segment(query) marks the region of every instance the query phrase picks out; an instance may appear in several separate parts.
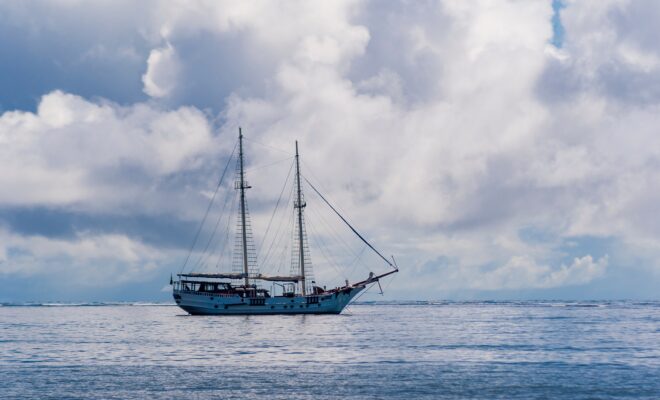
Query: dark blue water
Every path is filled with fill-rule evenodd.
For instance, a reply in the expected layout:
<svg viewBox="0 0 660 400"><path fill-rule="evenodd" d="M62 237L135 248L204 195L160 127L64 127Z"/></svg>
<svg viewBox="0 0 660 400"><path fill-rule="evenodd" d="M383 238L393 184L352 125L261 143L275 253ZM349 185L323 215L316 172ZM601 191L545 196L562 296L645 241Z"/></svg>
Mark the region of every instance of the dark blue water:
<svg viewBox="0 0 660 400"><path fill-rule="evenodd" d="M381 399L466 399L660 399L660 303L622 302L561 303L557 302L497 302L489 303L413 303L352 305L342 316L191 317L172 306L140 305L50 306L0 306L0 398L94 398L103 399L182 398Z"/></svg>

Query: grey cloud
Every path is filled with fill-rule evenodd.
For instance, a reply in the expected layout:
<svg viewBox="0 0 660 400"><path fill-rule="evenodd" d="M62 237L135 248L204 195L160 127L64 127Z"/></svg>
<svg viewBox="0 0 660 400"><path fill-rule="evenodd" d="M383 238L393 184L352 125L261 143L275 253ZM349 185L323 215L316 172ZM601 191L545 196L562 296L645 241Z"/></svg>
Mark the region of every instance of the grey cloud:
<svg viewBox="0 0 660 400"><path fill-rule="evenodd" d="M214 32L200 32L196 35L179 38L173 38L172 43L179 52L179 57L184 61L181 73L185 78L181 80L168 102L176 104L191 104L201 109L210 108L216 113L225 107L227 97L233 93L248 97L261 97L268 91L269 81L276 71L277 62L269 52L258 53L249 34L241 32L218 33Z"/></svg>
<svg viewBox="0 0 660 400"><path fill-rule="evenodd" d="M655 2L640 1L627 3L601 3L592 9L585 3L572 3L561 11L566 32L563 48L554 52L555 56L551 57L538 83L540 98L546 101L572 101L574 97L584 93L593 93L612 100L618 101L623 105L646 106L656 104L660 101L660 79L657 74L660 69L660 47L657 42L657 17L660 13L660 9Z"/></svg>
<svg viewBox="0 0 660 400"><path fill-rule="evenodd" d="M145 61L150 45L140 33L142 19L151 4L147 2L124 2L86 3L42 2L25 1L21 2L3 2L0 6L0 47L4 50L0 54L0 106L6 110L18 109L34 110L39 99L45 93L58 89L89 97L104 97L123 104L146 100L146 96L142 92L140 77L145 67ZM132 12L125 12L128 5Z"/></svg>
<svg viewBox="0 0 660 400"><path fill-rule="evenodd" d="M408 103L415 103L441 99L442 90L441 83L444 61L443 57L438 57L438 53L447 39L454 20L444 13L443 6L441 2L418 2L415 7L409 7L403 2L391 2L387 8L377 1L370 1L354 19L354 23L363 25L369 28L370 38L364 54L353 61L348 76L355 83L369 80L385 71L394 74L401 79L402 93Z"/></svg>
<svg viewBox="0 0 660 400"><path fill-rule="evenodd" d="M77 212L71 209L57 209L45 207L33 207L29 208L8 208L0 209L0 221L4 222L5 228L19 235L30 236L40 236L51 238L70 240L74 239L79 232L83 232L100 235L105 234L123 234L149 245L161 248L188 249L190 244L182 238L193 238L198 225L198 221L181 220L170 214L160 215L143 215L135 214L127 215L87 213Z"/></svg>
<svg viewBox="0 0 660 400"><path fill-rule="evenodd" d="M660 7L657 2L650 0L642 0L628 3L628 4L612 7L607 14L607 19L613 26L619 37L626 41L631 41L637 43L643 49L654 53L660 55L660 46L657 39L657 21L660 20Z"/></svg>

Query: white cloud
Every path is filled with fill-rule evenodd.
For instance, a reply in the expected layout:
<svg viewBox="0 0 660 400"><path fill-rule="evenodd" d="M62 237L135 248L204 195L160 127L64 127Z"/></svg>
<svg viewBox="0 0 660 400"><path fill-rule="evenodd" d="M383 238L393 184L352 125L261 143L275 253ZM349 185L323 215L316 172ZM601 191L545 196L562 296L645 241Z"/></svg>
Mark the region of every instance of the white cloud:
<svg viewBox="0 0 660 400"><path fill-rule="evenodd" d="M574 27L567 25L566 50L547 51L551 35L551 4L542 2L519 3L501 2L478 4L444 2L441 13L452 22L437 36L423 18L410 30L414 45L397 49L401 58L415 61L414 52L438 59L434 78L435 94L422 102L402 103L395 91L370 89L382 74L352 83L341 68L326 69L326 59L282 57L273 96L265 98L232 98L227 113L231 122L249 121L251 132L259 132L261 140L284 147L293 135L302 138L303 157L329 186L334 199L360 218L360 224L377 237L388 238L385 247L401 243L401 234L430 237L410 243L409 255L418 251L420 241L429 245L424 254L445 254L459 271L466 268L486 273L481 266L493 263L509 266L497 270L498 277L489 288L538 288L587 283L604 270L605 260L599 259L592 268L587 254L570 265L555 269L534 260L553 260L550 264L561 264L560 242L523 243L518 236L521 228L533 224L561 239L580 234L639 240L648 235L643 230L655 230L655 219L637 220L640 209L632 204L652 194L650 182L657 173L654 129L658 126L656 106L643 110L610 101L594 87L561 103L546 103L538 96L539 82L551 62L580 66L605 55L610 48L626 48L602 44L598 32L583 35L593 42L576 46L571 35ZM514 254L522 254L530 275L515 284L502 277L523 272ZM361 57L375 57L365 49L346 53L339 65L350 64ZM398 77L404 94L409 76L394 70L388 75ZM579 29L601 29L600 24L590 22ZM453 280L454 286L466 285L468 281ZM300 45L304 48L306 40L301 34ZM387 22L396 25L397 15ZM585 66L588 72L598 68Z"/></svg>
<svg viewBox="0 0 660 400"><path fill-rule="evenodd" d="M0 228L0 238L2 242L0 246L0 274L21 277L32 277L40 275L57 276L65 285L99 286L97 287L112 286L128 282L139 282L152 278L157 269L157 265L165 263L175 253L157 249L120 234L101 234L77 233L75 237L64 239L49 238L37 235L17 235Z"/></svg>
<svg viewBox="0 0 660 400"><path fill-rule="evenodd" d="M326 181L334 182L340 202L359 208L359 215L370 216L373 222L381 220L384 208L390 216L400 216L410 223L423 225L446 224L465 217L465 206L476 196L488 174L488 163L494 157L518 161L519 156L534 157L524 151L534 145L539 130L547 120L549 114L533 97L535 81L546 61L544 50L551 31L547 22L551 15L550 6L541 3L513 6L506 2L485 9L450 1L443 10L454 21L442 37L424 33L432 28L432 21L421 20L413 31L424 37L425 45L397 49L403 57L422 48L432 48L431 56L438 58L443 67L434 75L442 92L428 101L409 106L390 96L391 90L367 95L361 93L381 75L355 83L346 78L341 68L328 68L325 61L284 56L277 75L275 96L265 99L233 99L227 112L231 122L248 121L251 132L258 132L263 140L287 147L294 135L302 139L303 156ZM361 196L355 190L372 190L379 208L363 207L357 203ZM365 48L344 52L339 65L350 64L363 53ZM354 47L355 39L337 35L337 46ZM502 26L499 20L503 17L525 23ZM410 77L392 71L388 77L398 76L404 83ZM301 33L300 47L305 49L309 39ZM485 27L497 25L496 35L489 34ZM356 183L355 187L346 186L348 180ZM351 177L340 182L336 177Z"/></svg>
<svg viewBox="0 0 660 400"><path fill-rule="evenodd" d="M594 262L592 256L588 255L583 257L574 259L571 265L562 265L556 269L546 265L538 265L534 259L527 256L514 256L503 266L481 274L466 284L470 288L491 290L510 289L549 288L570 285L579 285L588 283L604 274L608 261L606 256Z"/></svg>
<svg viewBox="0 0 660 400"><path fill-rule="evenodd" d="M0 154L2 159L0 204L18 206L36 205L49 206L66 206L75 204L85 209L105 209L125 206L136 201L145 190L139 182L134 182L135 176L125 175L124 168L146 176L154 182L171 174L199 167L199 159L219 151L211 132L210 124L204 114L197 109L186 107L164 112L143 103L125 107L106 102L92 102L77 96L56 91L43 96L36 113L16 111L3 113L0 117Z"/></svg>
<svg viewBox="0 0 660 400"><path fill-rule="evenodd" d="M180 62L176 52L172 45L168 43L165 47L152 50L147 60L147 71L142 77L142 81L144 85L144 92L152 97L161 98L168 96L175 88L177 83L180 67Z"/></svg>
<svg viewBox="0 0 660 400"><path fill-rule="evenodd" d="M633 67L647 73L654 71L660 64L660 59L656 54L644 51L633 45L626 43L622 43L619 47L619 53L623 61Z"/></svg>

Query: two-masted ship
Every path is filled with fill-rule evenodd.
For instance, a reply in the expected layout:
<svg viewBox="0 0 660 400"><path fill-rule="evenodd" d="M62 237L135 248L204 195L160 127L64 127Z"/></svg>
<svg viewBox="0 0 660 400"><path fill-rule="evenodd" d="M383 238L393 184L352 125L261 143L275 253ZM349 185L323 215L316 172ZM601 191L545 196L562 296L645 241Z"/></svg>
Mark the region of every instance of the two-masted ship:
<svg viewBox="0 0 660 400"><path fill-rule="evenodd" d="M275 275L260 274L255 255L247 209L246 190L251 188L246 179L244 164L244 138L239 127L238 155L234 188L237 192L238 202L236 221L235 244L231 261L234 269L230 272L183 272L190 255L176 279L170 279L176 304L188 313L197 315L302 314L339 314L356 296L375 284L382 278L399 271L393 258L391 262L374 248L330 203L309 181L305 180L319 197L361 241L392 269L388 272L377 274L370 272L365 280L351 283L346 279L343 285L328 289L317 284L311 275L310 250L308 245L304 219L305 203L301 181L300 159L296 140L294 161L295 171L292 190L293 204L293 243L291 250L291 269L289 274ZM218 186L223 182L229 161Z"/></svg>

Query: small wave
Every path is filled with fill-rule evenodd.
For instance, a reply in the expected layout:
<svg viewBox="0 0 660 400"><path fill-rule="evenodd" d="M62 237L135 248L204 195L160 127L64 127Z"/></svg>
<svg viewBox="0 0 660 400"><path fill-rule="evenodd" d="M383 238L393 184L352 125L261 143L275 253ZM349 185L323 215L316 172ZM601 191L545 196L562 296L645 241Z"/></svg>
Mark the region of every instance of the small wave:
<svg viewBox="0 0 660 400"><path fill-rule="evenodd" d="M5 307L92 307L125 306L175 306L171 303L145 302L78 302L74 303L54 302L19 302L15 303L0 303L0 306Z"/></svg>
<svg viewBox="0 0 660 400"><path fill-rule="evenodd" d="M606 307L607 305L608 304L600 303L552 303L551 306L554 307L559 307L580 308L597 308Z"/></svg>
<svg viewBox="0 0 660 400"><path fill-rule="evenodd" d="M412 306L410 305L418 306L435 305L439 302L407 300L409 301L401 300L394 300L390 301L385 300L381 301L358 301L353 304L358 305L366 305L370 306L374 305L383 306L381 305L396 306Z"/></svg>
<svg viewBox="0 0 660 400"><path fill-rule="evenodd" d="M660 301L637 301L632 303L633 306L660 306Z"/></svg>
<svg viewBox="0 0 660 400"><path fill-rule="evenodd" d="M634 302L626 300L582 301L550 300L363 300L353 303L357 305L370 306L497 306L520 307L539 307L584 308L600 308L616 306L642 305L645 306L660 306L660 302L656 302L652 301L648 302Z"/></svg>

